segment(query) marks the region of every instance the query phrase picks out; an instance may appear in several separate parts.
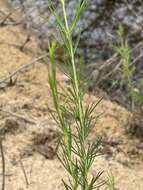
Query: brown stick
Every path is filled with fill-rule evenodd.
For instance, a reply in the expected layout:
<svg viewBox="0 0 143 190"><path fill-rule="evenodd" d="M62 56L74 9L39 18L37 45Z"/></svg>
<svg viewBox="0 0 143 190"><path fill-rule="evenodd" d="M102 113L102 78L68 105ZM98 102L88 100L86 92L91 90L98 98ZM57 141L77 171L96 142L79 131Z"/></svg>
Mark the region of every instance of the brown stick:
<svg viewBox="0 0 143 190"><path fill-rule="evenodd" d="M3 177L2 182L2 186L1 190L4 190L5 188L5 160L3 148L2 141L2 139L0 139L0 147L2 162L2 175Z"/></svg>
<svg viewBox="0 0 143 190"><path fill-rule="evenodd" d="M3 112L7 113L12 116L15 117L16 117L23 120L28 123L35 125L36 123L33 121L27 118L25 118L25 117L15 113L9 112L11 111L4 110L1 108L0 107L0 111Z"/></svg>
<svg viewBox="0 0 143 190"><path fill-rule="evenodd" d="M21 44L20 50L23 51L25 47L28 43L28 41L29 43L31 39L29 33L26 38L26 39L22 45Z"/></svg>
<svg viewBox="0 0 143 190"><path fill-rule="evenodd" d="M10 74L4 78L0 79L0 84L4 83L8 81L9 81L9 79L21 72L23 71L37 62L41 60L46 57L47 57L48 53L47 53L43 55L42 55L28 63L21 66L21 67L14 71Z"/></svg>
<svg viewBox="0 0 143 190"><path fill-rule="evenodd" d="M0 11L1 12L5 15L4 19L0 22L0 26L3 26L8 25L6 22L9 18L10 20L14 25L15 22L13 18L11 18L12 14L18 9L20 9L20 7L17 7L17 8L13 10L7 14L2 11Z"/></svg>
<svg viewBox="0 0 143 190"><path fill-rule="evenodd" d="M27 186L31 185L30 184L28 180L28 179L24 166L22 160L21 159L19 160L21 168L23 172L25 180Z"/></svg>

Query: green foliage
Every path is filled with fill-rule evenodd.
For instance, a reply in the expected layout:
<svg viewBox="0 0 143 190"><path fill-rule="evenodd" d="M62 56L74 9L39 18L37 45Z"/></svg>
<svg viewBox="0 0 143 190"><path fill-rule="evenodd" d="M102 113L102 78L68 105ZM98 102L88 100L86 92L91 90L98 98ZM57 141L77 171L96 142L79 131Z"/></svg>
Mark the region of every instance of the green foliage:
<svg viewBox="0 0 143 190"><path fill-rule="evenodd" d="M78 71L75 59L75 55L79 40L79 36L78 36L75 44L73 41L72 35L75 28L77 22L80 16L84 10L87 4L87 0L82 0L78 1L76 9L75 15L71 23L69 24L66 11L65 4L65 0L60 0L62 8L63 14L63 18L58 15L54 6L50 3L50 9L53 15L55 16L60 33L63 44L64 50L68 56L66 61L69 66L66 73L70 80L71 84L66 91L62 93L58 92L58 89L56 79L56 61L55 57L57 45L56 41L49 42L49 53L50 57L49 72L49 82L53 99L53 102L56 114L52 114L59 128L61 134L60 143L60 149L58 157L61 162L63 166L67 171L69 175L69 182L62 181L66 190L75 190L79 189L84 190L89 190L98 189L102 185L101 181L99 184L98 180L102 174L102 171L95 176L89 177L89 171L95 158L100 154L100 140L96 140L95 142L87 144L87 138L93 127L95 123L95 119L93 113L100 101L86 105L84 101L84 92L81 87L81 82L80 73ZM61 95L64 101L60 100ZM66 117L68 113L70 117Z"/></svg>
<svg viewBox="0 0 143 190"><path fill-rule="evenodd" d="M143 105L143 79L140 79L137 83L136 87L133 89L132 94L133 97L135 101L142 105Z"/></svg>
<svg viewBox="0 0 143 190"><path fill-rule="evenodd" d="M131 49L125 36L124 32L124 28L120 25L117 32L117 44L118 45L114 46L121 59L122 64L121 71L123 78L122 84L127 85L128 90L129 94L133 89L131 88L133 87L132 83L132 79L135 68L134 67L131 63Z"/></svg>
<svg viewBox="0 0 143 190"><path fill-rule="evenodd" d="M115 185L115 179L113 175L112 174L108 174L108 179L107 183L108 187L108 190L116 190Z"/></svg>
<svg viewBox="0 0 143 190"><path fill-rule="evenodd" d="M135 101L142 104L143 102L143 82L142 80L138 81L135 83L133 80L133 76L135 71L135 67L132 63L131 59L132 55L132 52L128 42L125 35L123 26L120 25L117 32L117 43L114 47L115 51L116 50L120 57L122 65L121 70L122 79L122 83L127 86L128 95L134 99L134 101Z"/></svg>

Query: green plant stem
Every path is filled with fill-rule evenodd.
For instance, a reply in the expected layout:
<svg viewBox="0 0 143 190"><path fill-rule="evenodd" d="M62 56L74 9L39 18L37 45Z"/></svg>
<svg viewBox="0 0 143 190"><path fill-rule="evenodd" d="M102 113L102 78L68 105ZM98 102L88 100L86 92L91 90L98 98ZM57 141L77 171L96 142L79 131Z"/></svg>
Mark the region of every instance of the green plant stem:
<svg viewBox="0 0 143 190"><path fill-rule="evenodd" d="M66 190L79 190L77 189L86 190L94 190L94 183L98 180L98 175L97 178L93 176L92 182L88 182L88 178L89 170L98 151L98 146L93 145L89 145L86 151L86 139L92 128L91 122L92 120L92 113L98 104L93 104L84 106L83 92L80 86L81 79L78 74L78 71L76 67L75 54L75 48L72 36L73 34L73 30L80 15L83 9L85 4L85 0L78 1L76 12L72 22L71 26L69 25L65 6L65 0L60 0L62 7L63 15L64 19L58 15L57 14L53 6L50 7L50 9L56 18L57 23L61 33L61 37L64 43L63 47L68 56L67 62L71 65L68 75L71 80L71 85L69 90L67 94L62 94L65 99L64 103L60 102L59 94L57 88L56 78L55 59L55 51L56 47L53 42L49 47L50 59L51 61L49 69L49 80L50 86L52 93L53 101L56 113L57 119L54 115L54 119L55 119L60 129L62 134L61 141L61 148L62 154L59 158L61 162L64 167L68 172L70 176L69 185L63 179L63 183ZM70 121L66 116L66 113L69 113L74 122L76 131L72 129L73 127ZM69 107L72 110L68 110Z"/></svg>

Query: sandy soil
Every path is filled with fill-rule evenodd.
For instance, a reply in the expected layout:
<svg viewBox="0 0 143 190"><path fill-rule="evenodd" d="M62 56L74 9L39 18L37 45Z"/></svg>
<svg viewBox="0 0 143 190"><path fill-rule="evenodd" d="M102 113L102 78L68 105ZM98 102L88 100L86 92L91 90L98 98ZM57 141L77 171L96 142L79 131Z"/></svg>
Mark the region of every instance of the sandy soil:
<svg viewBox="0 0 143 190"><path fill-rule="evenodd" d="M20 47L26 38L27 33L21 25L6 25L0 27L0 134L4 137L3 144L6 167L6 181L5 190L23 190L27 189L32 190L40 190L63 189L61 181L62 178L67 178L67 175L61 165L54 153L56 145L56 125L50 116L49 109L52 105L52 101L49 88L47 76L47 66L41 62L37 62L31 66L16 75L4 83L1 82L1 80L17 69L26 64L31 62L34 58L38 57L39 51L36 41L33 36L30 41L25 47L24 51L20 51ZM95 128L90 136L90 140L94 141L97 136L102 135L104 140L103 146L104 154L95 160L91 173L95 174L99 171L104 170L103 179L106 179L109 171L115 176L116 185L116 189L121 190L143 190L143 142L135 137L129 135L127 132L132 123L132 115L129 111L115 103L105 100L104 99L98 107L95 114L104 112L97 122ZM66 78L59 70L57 75L59 83L65 85L66 83ZM0 0L0 9L6 13L10 12L4 0ZM85 101L97 101L96 97L89 94L85 96ZM15 19L19 18L17 13L11 17ZM4 15L0 13L0 22L4 17ZM0 172L0 180L2 180L2 172ZM0 168L2 171L2 166L0 162ZM26 179L24 173L26 173Z"/></svg>

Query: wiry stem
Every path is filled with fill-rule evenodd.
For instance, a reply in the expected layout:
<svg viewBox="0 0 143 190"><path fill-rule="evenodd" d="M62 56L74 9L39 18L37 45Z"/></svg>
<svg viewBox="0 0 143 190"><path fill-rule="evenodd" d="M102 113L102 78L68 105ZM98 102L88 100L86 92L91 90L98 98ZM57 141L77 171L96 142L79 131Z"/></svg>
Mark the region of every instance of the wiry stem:
<svg viewBox="0 0 143 190"><path fill-rule="evenodd" d="M62 39L64 43L64 47L68 56L68 61L71 65L71 69L68 74L71 80L71 87L67 94L66 93L63 95L66 99L65 103L60 102L59 95L57 88L56 80L55 61L55 55L54 57L55 49L54 45L49 46L50 59L51 61L49 69L49 80L53 98L54 106L55 107L58 119L56 119L57 123L59 126L62 134L61 145L62 153L63 153L61 158L59 157L62 164L69 173L71 177L68 185L63 181L66 190L78 190L79 188L82 190L92 190L94 187L94 185L98 178L98 176L93 178L89 183L88 176L89 170L98 151L99 146L94 144L87 147L87 151L85 145L87 137L91 130L92 120L92 113L97 105L92 104L90 105L84 106L83 99L83 93L80 87L80 79L77 72L75 57L75 51L73 39L72 37L73 33L72 33L78 19L83 9L85 4L85 0L79 0L76 12L71 25L69 25L65 5L65 0L60 0L62 7L64 20L64 24L62 18L57 14L53 6L50 7L50 9L53 13L56 18L60 31ZM66 112L72 117L75 123L76 135L74 130L72 129L73 127L70 120L65 116ZM69 107L72 110L68 110Z"/></svg>

